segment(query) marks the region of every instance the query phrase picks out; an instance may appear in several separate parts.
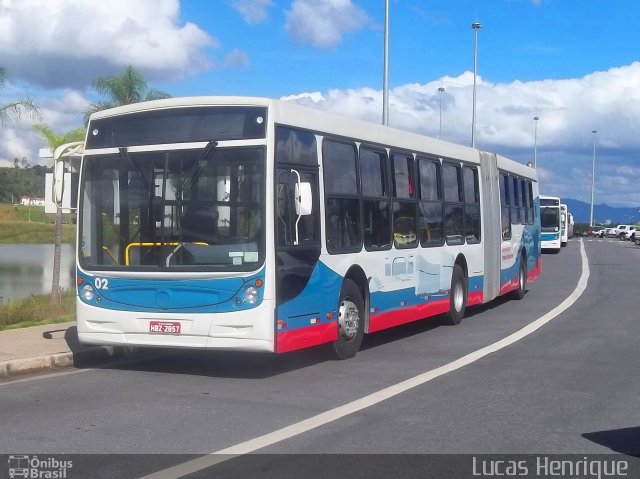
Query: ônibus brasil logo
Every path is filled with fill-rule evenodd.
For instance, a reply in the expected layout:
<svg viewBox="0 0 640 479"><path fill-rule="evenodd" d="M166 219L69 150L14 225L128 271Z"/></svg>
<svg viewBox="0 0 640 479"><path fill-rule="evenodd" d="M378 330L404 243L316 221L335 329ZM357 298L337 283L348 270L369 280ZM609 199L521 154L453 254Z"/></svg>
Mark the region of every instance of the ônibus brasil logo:
<svg viewBox="0 0 640 479"><path fill-rule="evenodd" d="M11 479L18 478L41 479L67 479L67 471L73 467L72 461L68 460L62 460L52 457L40 458L36 455L32 456L26 455L10 455L8 459L9 476Z"/></svg>

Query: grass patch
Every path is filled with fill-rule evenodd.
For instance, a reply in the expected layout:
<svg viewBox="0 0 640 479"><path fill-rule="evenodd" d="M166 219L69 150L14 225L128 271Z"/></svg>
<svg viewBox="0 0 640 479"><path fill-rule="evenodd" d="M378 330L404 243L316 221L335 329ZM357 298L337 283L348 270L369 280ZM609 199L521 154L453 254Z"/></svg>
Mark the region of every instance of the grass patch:
<svg viewBox="0 0 640 479"><path fill-rule="evenodd" d="M75 320L75 290L70 289L62 292L61 301L57 304L53 304L50 299L50 295L36 295L26 298L14 301L4 306L0 306L0 330L11 329L46 324L58 323Z"/></svg>
<svg viewBox="0 0 640 479"><path fill-rule="evenodd" d="M55 228L54 224L26 222L22 221L5 221L0 223L0 244L50 244L54 243ZM62 242L73 244L75 241L75 225L62 224Z"/></svg>
<svg viewBox="0 0 640 479"><path fill-rule="evenodd" d="M4 204L0 204L0 244L54 244L55 225L55 214L44 214L44 207ZM72 222L72 215L63 214L62 237L62 242L74 244L76 227Z"/></svg>

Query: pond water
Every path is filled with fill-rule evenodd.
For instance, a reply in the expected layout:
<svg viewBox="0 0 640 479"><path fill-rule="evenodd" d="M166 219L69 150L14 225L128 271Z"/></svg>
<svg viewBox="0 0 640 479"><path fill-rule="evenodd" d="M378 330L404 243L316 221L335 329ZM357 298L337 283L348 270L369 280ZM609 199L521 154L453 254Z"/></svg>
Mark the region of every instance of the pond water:
<svg viewBox="0 0 640 479"><path fill-rule="evenodd" d="M54 244L0 244L0 304L6 304L15 299L27 297L34 294L49 294L51 290L54 248ZM65 289L75 286L75 247L68 244L62 244L60 287Z"/></svg>

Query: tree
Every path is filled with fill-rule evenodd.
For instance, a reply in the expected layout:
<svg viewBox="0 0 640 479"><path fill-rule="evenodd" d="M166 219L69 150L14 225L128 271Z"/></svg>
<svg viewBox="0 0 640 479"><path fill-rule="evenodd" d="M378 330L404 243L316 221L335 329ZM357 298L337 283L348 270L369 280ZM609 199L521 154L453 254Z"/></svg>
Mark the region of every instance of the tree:
<svg viewBox="0 0 640 479"><path fill-rule="evenodd" d="M84 119L87 125L89 117L92 113L119 106L141 102L162 99L171 97L168 93L156 89L150 88L138 70L131 66L127 66L121 75L108 77L100 77L93 81L93 88L99 93L107 97L106 101L99 101L91 104L87 110Z"/></svg>
<svg viewBox="0 0 640 479"><path fill-rule="evenodd" d="M13 117L18 120L20 119L23 113L27 114L32 120L37 120L40 116L40 111L30 98L26 98L24 99L17 100L4 104L0 104L0 126L3 126L9 122ZM7 70L3 67L0 67L0 90L5 87Z"/></svg>
<svg viewBox="0 0 640 479"><path fill-rule="evenodd" d="M54 241L54 259L51 294L51 301L56 303L60 301L60 267L61 245L62 223L62 209L57 206L56 211ZM56 134L53 129L45 125L40 124L33 126L39 131L46 141L50 149L53 151L61 145L75 141L83 141L85 132L84 128L79 128L63 134Z"/></svg>

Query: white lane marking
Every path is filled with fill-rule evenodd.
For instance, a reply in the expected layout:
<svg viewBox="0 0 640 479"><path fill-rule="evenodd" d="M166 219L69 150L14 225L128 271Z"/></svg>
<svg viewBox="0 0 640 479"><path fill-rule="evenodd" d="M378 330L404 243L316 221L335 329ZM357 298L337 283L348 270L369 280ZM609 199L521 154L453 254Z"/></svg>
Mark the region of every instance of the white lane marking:
<svg viewBox="0 0 640 479"><path fill-rule="evenodd" d="M520 340L532 333L571 307L586 289L590 273L587 256L582 240L580 240L582 268L581 276L575 289L562 303L541 317L514 333L496 342L440 367L426 372L346 404L291 425L261 436L163 470L143 477L142 479L156 479L179 478L207 468L237 456L250 453L309 431L379 403L428 382L445 374L455 371Z"/></svg>
<svg viewBox="0 0 640 479"><path fill-rule="evenodd" d="M21 383L37 381L56 378L76 374L93 371L98 371L116 368L120 366L124 366L138 362L145 361L156 358L156 356L140 356L127 359L115 360L105 363L105 367L97 367L78 369L74 369L66 371L62 370L58 372L52 372L44 371L30 375L28 374L23 377L9 378L3 379L0 383L0 387L3 387ZM157 356L159 357L168 357L168 353L162 353Z"/></svg>
<svg viewBox="0 0 640 479"><path fill-rule="evenodd" d="M75 374L82 373L94 369L75 369L70 371L54 372L49 372L45 371L38 373L33 373L37 375L32 376L28 376L21 378L7 378L0 382L0 387L3 387L21 383L30 382L60 377Z"/></svg>

